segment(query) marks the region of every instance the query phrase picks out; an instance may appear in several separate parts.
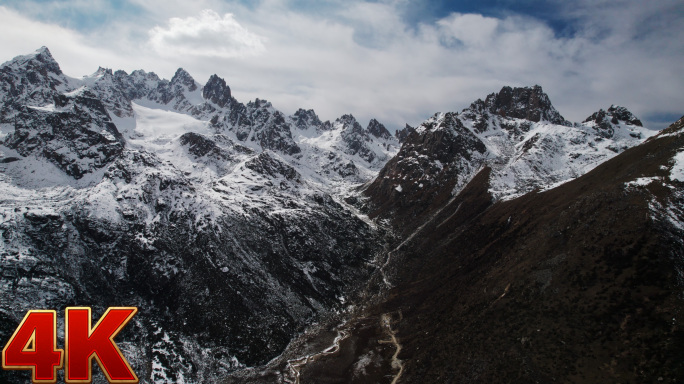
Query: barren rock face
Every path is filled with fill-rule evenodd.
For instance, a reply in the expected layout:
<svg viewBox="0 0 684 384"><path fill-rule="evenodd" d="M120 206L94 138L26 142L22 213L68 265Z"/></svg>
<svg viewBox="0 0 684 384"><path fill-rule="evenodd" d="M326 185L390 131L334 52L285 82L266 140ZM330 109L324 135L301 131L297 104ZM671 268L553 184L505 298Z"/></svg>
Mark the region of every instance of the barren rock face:
<svg viewBox="0 0 684 384"><path fill-rule="evenodd" d="M231 94L230 87L226 84L225 80L220 78L216 75L212 75L203 89L203 97L208 100L222 108L226 106L230 102L231 98Z"/></svg>

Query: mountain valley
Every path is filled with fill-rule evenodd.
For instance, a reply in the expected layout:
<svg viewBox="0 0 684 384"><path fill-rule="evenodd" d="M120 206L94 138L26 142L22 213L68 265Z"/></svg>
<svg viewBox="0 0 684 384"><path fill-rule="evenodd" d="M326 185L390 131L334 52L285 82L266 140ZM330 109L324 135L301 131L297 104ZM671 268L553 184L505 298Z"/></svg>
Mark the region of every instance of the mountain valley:
<svg viewBox="0 0 684 384"><path fill-rule="evenodd" d="M223 79L214 74L203 86L182 68L169 81L143 69L129 73L102 68L78 80L65 75L46 47L0 65L0 338L7 341L28 309L63 309L68 306L91 306L97 319L109 306L137 306L140 312L116 340L142 383L188 382L340 383L677 382L684 380L684 331L679 324L684 301L684 131L682 118L661 133L647 128L626 108L614 105L591 114L584 122L568 122L555 108L540 86L502 88L458 112L437 113L416 127L407 126L393 134L374 118L365 127L350 114L325 122L312 110L299 109L289 117L262 98L241 104ZM0 381L23 382L27 372L1 371ZM93 382L105 383L104 376L97 372Z"/></svg>

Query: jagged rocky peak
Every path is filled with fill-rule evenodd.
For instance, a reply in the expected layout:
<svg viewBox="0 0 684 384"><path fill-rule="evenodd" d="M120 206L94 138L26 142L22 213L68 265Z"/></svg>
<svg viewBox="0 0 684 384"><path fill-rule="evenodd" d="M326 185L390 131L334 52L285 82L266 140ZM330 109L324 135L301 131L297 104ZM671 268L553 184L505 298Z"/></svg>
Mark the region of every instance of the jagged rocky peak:
<svg viewBox="0 0 684 384"><path fill-rule="evenodd" d="M509 86L504 86L499 93L493 93L487 96L484 102L480 100L475 102L470 106L480 112L485 111L505 117L524 119L535 122L546 121L556 124L563 125L570 125L553 106L548 96L543 91L541 86L537 85L532 87L520 87L512 88Z"/></svg>
<svg viewBox="0 0 684 384"><path fill-rule="evenodd" d="M605 138L610 138L614 136L617 128L619 129L620 124L642 127L641 121L625 107L611 105L611 106L607 111L602 109L594 113L586 119L583 123L593 127L599 136ZM637 133L631 133L632 136L639 137Z"/></svg>
<svg viewBox="0 0 684 384"><path fill-rule="evenodd" d="M115 82L119 85L126 96L129 100L133 100L147 97L161 84L161 79L153 72L148 72L141 70L134 70L130 75L122 70L117 70L114 74Z"/></svg>
<svg viewBox="0 0 684 384"><path fill-rule="evenodd" d="M113 74L115 79L120 80L129 76L127 72L123 70L116 70Z"/></svg>
<svg viewBox="0 0 684 384"><path fill-rule="evenodd" d="M247 107L256 109L257 108L262 108L269 109L273 108L272 103L264 99L261 99L257 98L253 101L251 101L247 103Z"/></svg>
<svg viewBox="0 0 684 384"><path fill-rule="evenodd" d="M410 125L406 124L404 128L400 130L396 130L395 132L395 136L398 140L402 144L408 137L411 133L416 132L415 128L411 127Z"/></svg>
<svg viewBox="0 0 684 384"><path fill-rule="evenodd" d="M160 102L163 104L170 105L177 111L187 112L192 110L193 106L203 102L201 91L200 89L201 85L194 80L190 74L180 67L174 75L171 81L162 80L155 83L145 79L142 84L145 91L149 90L146 97L154 101Z"/></svg>
<svg viewBox="0 0 684 384"><path fill-rule="evenodd" d="M641 121L632 113L627 108L619 106L611 105L611 107L606 111L602 109L594 113L583 121L586 122L594 122L600 126L611 123L615 125L619 124L621 120L626 124L639 126L639 127L643 126Z"/></svg>
<svg viewBox="0 0 684 384"><path fill-rule="evenodd" d="M63 74L58 64L47 47L43 46L32 54L15 57L10 63L14 63L18 66L25 68L27 71L38 70L43 76L47 76L47 71L59 75ZM29 82L31 80L29 71Z"/></svg>
<svg viewBox="0 0 684 384"><path fill-rule="evenodd" d="M116 75L108 68L99 67L97 71L91 75L83 77L83 83L94 92L99 99L106 107L109 112L114 114L119 117L132 117L134 114L130 100L125 91L125 82L121 81L122 76L127 76L124 71L122 75L118 70Z"/></svg>
<svg viewBox="0 0 684 384"><path fill-rule="evenodd" d="M367 131L372 135L377 138L385 139L389 139L391 136L390 132L386 128L386 127L375 119L371 119L367 127Z"/></svg>
<svg viewBox="0 0 684 384"><path fill-rule="evenodd" d="M43 47L29 55L18 56L0 66L0 97L18 101L22 104L36 106L43 106L51 103L56 91L63 92L69 90L69 81L65 76L47 48Z"/></svg>
<svg viewBox="0 0 684 384"><path fill-rule="evenodd" d="M350 155L357 155L368 163L372 163L378 160L383 161L387 159L386 155L380 152L376 152L372 143L373 141L369 135L369 131L363 128L351 114L346 114L335 120L333 124L333 128L342 130L340 134L345 147L343 151ZM376 127L375 129L380 132L380 128ZM387 131L387 138L391 137ZM372 122L369 126L373 125ZM384 131L387 130L383 127Z"/></svg>
<svg viewBox="0 0 684 384"><path fill-rule="evenodd" d="M361 142L370 140L368 134L358 122L352 114L345 114L336 120L334 125L340 127L342 131L342 136L344 140L350 147L355 154L358 150Z"/></svg>
<svg viewBox="0 0 684 384"><path fill-rule="evenodd" d="M295 125L300 129L306 129L310 127L315 127L317 131L327 130L331 130L331 125L329 121L322 122L318 116L313 109L304 110L300 108L290 117Z"/></svg>
<svg viewBox="0 0 684 384"><path fill-rule="evenodd" d="M335 124L341 124L343 130L347 130L351 129L351 130L359 132L363 132L363 127L360 125L352 114L345 114L335 120Z"/></svg>
<svg viewBox="0 0 684 384"><path fill-rule="evenodd" d="M147 80L155 82L159 82L161 80L157 74L153 72L146 72L145 70L139 69L140 70L135 70L130 74L130 78L136 80ZM126 72L125 71L121 71L125 76Z"/></svg>
<svg viewBox="0 0 684 384"><path fill-rule="evenodd" d="M94 73L89 77L98 77L113 76L113 74L112 69L108 68L104 68L100 66L95 73Z"/></svg>
<svg viewBox="0 0 684 384"><path fill-rule="evenodd" d="M181 85L185 87L190 91L195 91L199 87L198 84L190 74L182 68L179 68L176 72L171 80L170 84L173 86L177 85Z"/></svg>
<svg viewBox="0 0 684 384"><path fill-rule="evenodd" d="M220 107L224 107L231 102L231 91L225 80L214 74L209 79L203 89L203 95L204 99L208 100Z"/></svg>

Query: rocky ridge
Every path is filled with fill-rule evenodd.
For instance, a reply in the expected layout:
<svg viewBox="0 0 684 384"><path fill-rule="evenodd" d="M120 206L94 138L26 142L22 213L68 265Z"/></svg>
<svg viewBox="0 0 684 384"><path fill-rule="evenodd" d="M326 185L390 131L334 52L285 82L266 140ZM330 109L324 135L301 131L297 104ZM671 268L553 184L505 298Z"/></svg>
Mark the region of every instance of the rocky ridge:
<svg viewBox="0 0 684 384"><path fill-rule="evenodd" d="M557 112L539 86L522 88L503 87L500 92L491 94L483 101L479 99L460 112L438 113L415 128L408 127L401 133L403 145L398 154L386 164L377 177L368 187L366 192L371 198L369 208L372 216L384 216L395 213L414 215L425 209L428 202L439 203L454 196L485 166L492 168L490 190L494 199L511 199L536 190L541 190L578 177L602 162L639 143L655 133L642 127L639 121L624 107L610 107L610 115L600 111L583 123L570 124ZM600 116L609 116L606 124Z"/></svg>

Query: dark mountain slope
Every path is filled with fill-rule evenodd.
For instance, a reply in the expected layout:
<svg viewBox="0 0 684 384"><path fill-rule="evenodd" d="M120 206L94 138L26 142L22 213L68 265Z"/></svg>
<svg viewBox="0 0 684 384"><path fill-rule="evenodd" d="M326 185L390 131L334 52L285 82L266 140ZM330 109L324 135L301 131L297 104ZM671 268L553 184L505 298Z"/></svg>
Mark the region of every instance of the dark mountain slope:
<svg viewBox="0 0 684 384"><path fill-rule="evenodd" d="M401 148L395 157L388 161L375 179L366 186L364 193L369 197L365 207L371 217L388 218L395 222L397 232L406 236L431 217L437 208L443 206L462 190L483 167L491 168L488 188L494 200L507 200L575 178L619 153L642 142L655 133L645 128L625 107L612 107L605 111L601 110L582 123L570 124L557 112L539 86L521 88L503 87L499 94L491 93L483 102L480 98L461 112L438 113L414 129L406 131Z"/></svg>
<svg viewBox="0 0 684 384"><path fill-rule="evenodd" d="M402 310L403 318L398 324L398 336L403 347L400 357L406 364L401 383L471 382L492 383L525 382L682 382L684 378L684 331L680 325L684 307L682 277L684 250L682 235L684 184L669 177L673 157L684 148L682 119L662 134L604 163L586 175L547 192L528 194L518 199L491 204L491 197L487 192L488 168L483 169L450 205L441 210L401 252L396 270L399 282L377 313ZM649 184L633 182L642 177L654 177Z"/></svg>
<svg viewBox="0 0 684 384"><path fill-rule="evenodd" d="M424 200L417 216L391 215L393 227L403 234L382 269L394 285L383 299L335 328L341 340L337 352L312 355L298 368L300 382L353 383L591 383L598 382L641 383L682 382L684 377L684 331L680 325L684 304L684 192L682 154L684 150L684 118L662 133L606 162L581 177L545 192L533 192L511 201L494 200L489 192L492 169L485 165L453 199L437 188L437 198ZM311 336L311 345L326 339L324 333ZM415 207L411 200L403 200L403 210ZM275 368L281 372L292 372L284 363ZM235 382L272 382L263 375L262 379Z"/></svg>

